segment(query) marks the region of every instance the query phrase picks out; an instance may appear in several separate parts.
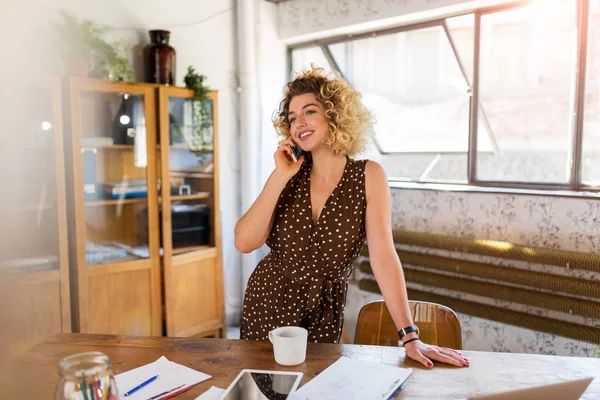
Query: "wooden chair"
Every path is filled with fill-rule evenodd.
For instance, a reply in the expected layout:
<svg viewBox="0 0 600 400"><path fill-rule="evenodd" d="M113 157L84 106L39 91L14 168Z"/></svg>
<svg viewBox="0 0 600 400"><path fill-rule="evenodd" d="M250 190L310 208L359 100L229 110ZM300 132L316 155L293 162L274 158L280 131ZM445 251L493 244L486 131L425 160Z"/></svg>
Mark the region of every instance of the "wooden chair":
<svg viewBox="0 0 600 400"><path fill-rule="evenodd" d="M419 327L421 340L426 343L460 350L462 348L460 322L453 310L445 306L428 302L408 301L415 324ZM384 301L383 300L370 303L362 307L358 317L354 343L368 345L398 346L397 329Z"/></svg>

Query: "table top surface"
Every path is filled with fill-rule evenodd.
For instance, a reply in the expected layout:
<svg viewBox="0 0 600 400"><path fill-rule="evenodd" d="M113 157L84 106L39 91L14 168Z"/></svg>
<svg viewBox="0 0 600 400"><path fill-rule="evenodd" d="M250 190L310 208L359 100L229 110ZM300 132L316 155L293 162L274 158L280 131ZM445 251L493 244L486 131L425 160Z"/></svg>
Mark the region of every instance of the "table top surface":
<svg viewBox="0 0 600 400"><path fill-rule="evenodd" d="M600 399L600 359L522 354L469 351L462 351L470 361L470 367L459 368L437 363L433 369L428 369L406 357L404 348L392 347L308 343L306 363L293 367L280 366L274 361L271 343L243 340L187 338L144 338L108 335L59 334L34 346L10 361L0 373L0 397L15 399L51 399L58 379L58 361L71 354L90 351L99 351L108 355L112 362L112 370L115 375L157 360L161 356L212 376L212 378L177 396L177 400L194 399L212 386L226 388L242 369L282 370L304 372L303 385L342 356L372 362L414 369L406 386L397 399L463 399L468 397L561 382L586 377L595 378L581 399Z"/></svg>

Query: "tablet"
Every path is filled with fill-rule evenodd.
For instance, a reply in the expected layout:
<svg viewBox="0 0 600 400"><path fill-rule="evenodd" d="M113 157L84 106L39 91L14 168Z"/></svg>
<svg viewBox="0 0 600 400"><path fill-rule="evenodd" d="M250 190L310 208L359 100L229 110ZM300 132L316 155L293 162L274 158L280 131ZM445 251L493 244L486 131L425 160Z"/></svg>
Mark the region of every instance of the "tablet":
<svg viewBox="0 0 600 400"><path fill-rule="evenodd" d="M294 392L298 387L304 374L300 372L275 371L244 369L238 375L226 390L221 399L224 400L285 400L290 398L290 394Z"/></svg>

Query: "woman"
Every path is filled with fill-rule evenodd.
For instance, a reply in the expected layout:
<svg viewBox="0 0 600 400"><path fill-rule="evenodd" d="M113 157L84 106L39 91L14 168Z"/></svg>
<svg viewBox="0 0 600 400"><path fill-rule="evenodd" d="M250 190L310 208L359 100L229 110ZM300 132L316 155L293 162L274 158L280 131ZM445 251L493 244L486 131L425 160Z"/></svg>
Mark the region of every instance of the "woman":
<svg viewBox="0 0 600 400"><path fill-rule="evenodd" d="M412 321L402 268L393 243L391 224L391 198L386 174L378 163L365 160L356 161L350 158L364 149L368 133L372 130L372 116L360 102L360 95L341 79L330 79L322 74L322 69L312 67L287 85L284 98L274 120L275 127L284 138L274 155L276 166L258 198L235 227L235 246L240 252L249 253L267 243L271 251L259 264L249 279L244 301L241 334L242 339L266 340L271 329L287 325L303 326L309 333L308 341L338 343L341 335L348 282L352 266L367 238L369 245L370 263L389 310L399 331L409 357L430 368L435 360L459 366L468 365L468 361L456 351L422 343ZM293 162L292 149L297 144L304 152L297 161Z"/></svg>

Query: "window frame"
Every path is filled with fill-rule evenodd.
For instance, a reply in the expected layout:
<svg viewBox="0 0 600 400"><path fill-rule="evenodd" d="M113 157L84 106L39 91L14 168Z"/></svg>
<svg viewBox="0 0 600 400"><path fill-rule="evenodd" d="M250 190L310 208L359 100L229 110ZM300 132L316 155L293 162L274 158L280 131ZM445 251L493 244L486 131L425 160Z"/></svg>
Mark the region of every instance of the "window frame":
<svg viewBox="0 0 600 400"><path fill-rule="evenodd" d="M467 181L463 183L450 181L430 180L417 181L394 178L389 179L391 186L411 188L446 185L450 188L463 188L467 190L481 188L487 191L496 187L500 193L512 189L520 193L524 191L561 195L569 195L569 192L577 192L579 196L590 197L597 197L596 192L600 192L600 185L584 184L581 179L583 166L582 161L583 130L587 56L588 50L589 18L589 0L576 0L577 32L574 89L570 92L574 116L570 125L571 147L569 156L570 164L570 174L568 183L552 183L486 180L477 178L477 150L478 118L482 118L482 123L489 125L479 100L479 82L481 43L481 18L486 15L520 8L532 4L529 0L523 0L513 3L493 6L449 14L439 18L384 29L353 34L346 34L294 44L287 47L287 65L288 77L292 72L292 52L296 49L307 47L319 47L330 64L340 75L344 76L329 48L329 45L437 26L441 26L444 31L467 84L470 88L470 100L467 163ZM447 19L470 14L474 15L473 60L473 75L471 83L446 22ZM381 154L395 154L383 151L375 138L375 146Z"/></svg>

